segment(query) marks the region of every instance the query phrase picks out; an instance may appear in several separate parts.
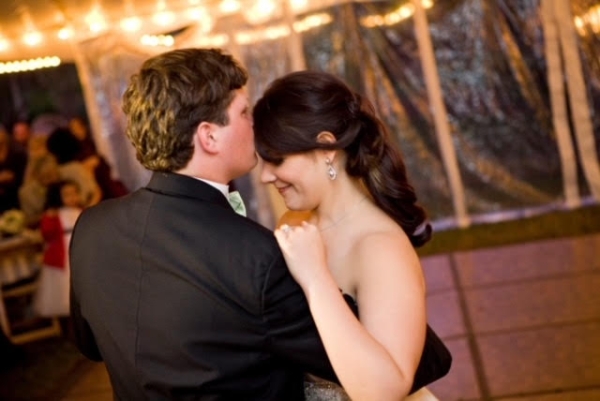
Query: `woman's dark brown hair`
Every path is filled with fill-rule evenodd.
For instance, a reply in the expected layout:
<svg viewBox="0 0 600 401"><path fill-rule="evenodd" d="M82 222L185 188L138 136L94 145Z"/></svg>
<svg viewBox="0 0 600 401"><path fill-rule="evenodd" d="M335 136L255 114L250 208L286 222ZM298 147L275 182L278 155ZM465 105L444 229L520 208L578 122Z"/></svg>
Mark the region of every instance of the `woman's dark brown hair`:
<svg viewBox="0 0 600 401"><path fill-rule="evenodd" d="M423 245L431 238L431 228L424 209L417 204L417 197L407 178L406 169L399 151L393 143L385 126L377 116L371 102L354 92L343 82L333 75L321 72L303 71L289 74L272 82L262 97L255 106L253 113L256 147L259 154L265 161L276 164L281 163L286 155L321 149L340 149L346 152L347 158L345 169L349 176L361 179L378 206L401 226L415 247ZM335 136L337 142L330 144L317 142L317 135L326 130Z"/></svg>

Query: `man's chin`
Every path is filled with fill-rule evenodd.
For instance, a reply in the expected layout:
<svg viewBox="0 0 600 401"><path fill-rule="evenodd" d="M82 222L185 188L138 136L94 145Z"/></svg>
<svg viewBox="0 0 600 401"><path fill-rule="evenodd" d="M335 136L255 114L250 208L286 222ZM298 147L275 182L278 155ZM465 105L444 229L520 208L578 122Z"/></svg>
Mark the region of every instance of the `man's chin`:
<svg viewBox="0 0 600 401"><path fill-rule="evenodd" d="M251 165L248 169L247 173L253 170L258 164L258 158L255 152L254 155L253 160L251 164Z"/></svg>

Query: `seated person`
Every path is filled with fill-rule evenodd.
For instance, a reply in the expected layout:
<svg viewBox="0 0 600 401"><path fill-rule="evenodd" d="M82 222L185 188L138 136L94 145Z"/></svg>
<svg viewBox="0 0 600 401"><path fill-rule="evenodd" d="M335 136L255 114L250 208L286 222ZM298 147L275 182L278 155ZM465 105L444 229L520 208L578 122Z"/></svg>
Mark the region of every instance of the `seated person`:
<svg viewBox="0 0 600 401"><path fill-rule="evenodd" d="M115 198L126 194L130 191L118 180L112 179L111 168L104 158L97 152L95 144L89 133L88 127L81 117L73 117L69 123L69 127L74 136L79 140L80 148L77 158L83 165L91 171L102 191L103 195L103 199Z"/></svg>
<svg viewBox="0 0 600 401"><path fill-rule="evenodd" d="M46 148L46 137L42 136L31 138L28 145L29 149L29 154L24 181L18 192L20 208L25 214L28 227L35 227L39 224L45 205L48 186L60 180L58 166L55 157L49 153Z"/></svg>
<svg viewBox="0 0 600 401"><path fill-rule="evenodd" d="M26 155L22 153L15 151L11 141L10 136L4 127L0 126L0 214L7 210L19 208L18 194L18 190L22 183L23 179L26 162Z"/></svg>
<svg viewBox="0 0 600 401"><path fill-rule="evenodd" d="M82 199L82 207L88 207L97 204L102 198L102 192L94 176L77 158L80 151L80 146L79 142L69 129L63 128L56 128L49 136L47 140L47 149L56 159L59 166L59 175L61 180L66 180L75 182L78 186L80 190Z"/></svg>
<svg viewBox="0 0 600 401"><path fill-rule="evenodd" d="M18 120L13 124L12 131L12 140L15 151L23 153L27 153L28 149L28 144L32 135L31 134L31 128L29 122L25 120Z"/></svg>

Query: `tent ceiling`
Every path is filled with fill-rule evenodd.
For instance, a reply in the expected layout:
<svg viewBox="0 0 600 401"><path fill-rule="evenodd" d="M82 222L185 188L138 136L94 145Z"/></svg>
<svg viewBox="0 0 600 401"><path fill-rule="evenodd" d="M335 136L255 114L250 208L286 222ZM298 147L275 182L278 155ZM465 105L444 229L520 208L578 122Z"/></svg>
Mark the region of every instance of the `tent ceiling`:
<svg viewBox="0 0 600 401"><path fill-rule="evenodd" d="M137 35L144 33L158 34L172 31L198 22L188 15L190 9L204 8L212 18L217 19L226 15L221 7L223 3L234 1L241 3L241 13L246 12L255 5L266 0L59 0L0 0L0 61L6 61L47 56L58 56L65 61L72 60L73 54L69 40L60 40L57 35L61 29L68 26L72 28L74 38L79 42L99 34L90 32L90 16L93 10L100 10L108 28L120 29L120 22L127 17L139 17L143 25ZM161 26L152 21L160 7L166 11L175 12L175 19L171 24ZM315 6L321 7L338 1L332 0L290 0L292 4L303 4L304 12ZM22 39L28 31L39 31L44 39L38 46L28 46ZM282 0L273 0L277 5L280 15ZM2 42L8 45L3 49Z"/></svg>
<svg viewBox="0 0 600 401"><path fill-rule="evenodd" d="M69 40L60 40L57 35L60 30L66 26L71 26L76 39L80 41L93 36L89 28L89 19L85 19L98 5L109 27L118 27L120 20L127 16L137 16L148 19L157 9L157 4L162 3L156 0L38 0L0 0L0 38L4 38L8 43L8 48L0 52L0 60L24 59L45 56L58 56L65 60L69 60L73 57ZM30 30L37 30L43 35L43 40L38 46L28 46L23 41L23 37ZM190 0L167 0L162 2L170 10L177 11L190 6ZM180 18L176 23L183 23Z"/></svg>

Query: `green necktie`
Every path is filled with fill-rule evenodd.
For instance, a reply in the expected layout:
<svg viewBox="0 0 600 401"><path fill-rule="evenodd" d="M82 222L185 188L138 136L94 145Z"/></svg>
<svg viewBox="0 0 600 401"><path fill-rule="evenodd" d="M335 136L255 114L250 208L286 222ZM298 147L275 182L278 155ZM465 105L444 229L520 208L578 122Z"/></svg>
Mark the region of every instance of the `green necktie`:
<svg viewBox="0 0 600 401"><path fill-rule="evenodd" d="M243 200L239 192L237 191L233 191L228 194L228 200L231 206L235 212L243 216L246 216L246 208L244 204Z"/></svg>

